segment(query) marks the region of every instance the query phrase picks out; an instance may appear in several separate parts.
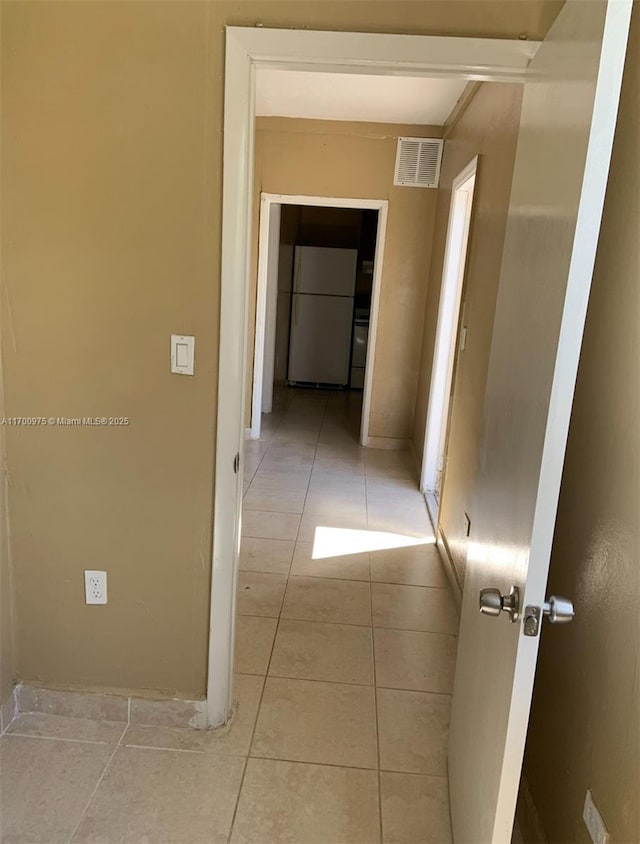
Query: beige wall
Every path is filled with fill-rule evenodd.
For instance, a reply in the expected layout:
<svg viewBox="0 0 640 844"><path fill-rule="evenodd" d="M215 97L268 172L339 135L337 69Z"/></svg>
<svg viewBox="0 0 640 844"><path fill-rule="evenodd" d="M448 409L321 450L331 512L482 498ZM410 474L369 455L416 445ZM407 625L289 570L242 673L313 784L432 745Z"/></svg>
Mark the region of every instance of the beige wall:
<svg viewBox="0 0 640 844"><path fill-rule="evenodd" d="M562 4L552 1L450 0L351 2L347 0L247 0L243 2L2 2L2 61L3 281L10 306L3 327L7 412L13 415L130 416L127 429L50 428L10 430L8 437L16 616L17 672L22 678L51 685L198 696L205 690L218 343L224 24L509 37L542 37ZM168 348L171 331L197 335L196 374L192 379L169 375ZM107 607L84 607L81 570L87 567L108 570L110 601ZM382 418L379 431L385 433L393 420Z"/></svg>
<svg viewBox="0 0 640 844"><path fill-rule="evenodd" d="M0 428L0 707L7 699L13 686L15 672L12 599L11 568L9 536L8 491L8 480L6 458L5 426ZM5 417L5 409L0 354L0 419Z"/></svg>
<svg viewBox="0 0 640 844"><path fill-rule="evenodd" d="M429 261L437 194L435 190L393 187L393 178L398 136L440 137L441 128L432 127L267 118L256 120L256 183L258 192L389 200L389 204L380 296L380 304L369 432L374 437L409 439L412 429ZM255 325L255 290L254 286L250 323Z"/></svg>
<svg viewBox="0 0 640 844"><path fill-rule="evenodd" d="M640 9L635 9L602 228L576 391L550 573L549 592L573 598L577 617L565 628L544 627L525 762L528 783L549 842L589 842L581 816L585 793L589 787L608 827L612 844L634 844L640 840L640 397L640 130Z"/></svg>
<svg viewBox="0 0 640 844"><path fill-rule="evenodd" d="M427 407L452 185L453 180L475 155L479 156L463 296L467 334L465 350L457 355L454 392L450 413L447 468L441 500L440 522L457 574L462 582L466 557L466 534L464 514L469 513L473 524L472 500L493 320L522 99L522 85L493 83L481 85L456 124L447 134L443 164L428 290L418 397L414 422L413 438L416 454L421 456L423 452Z"/></svg>

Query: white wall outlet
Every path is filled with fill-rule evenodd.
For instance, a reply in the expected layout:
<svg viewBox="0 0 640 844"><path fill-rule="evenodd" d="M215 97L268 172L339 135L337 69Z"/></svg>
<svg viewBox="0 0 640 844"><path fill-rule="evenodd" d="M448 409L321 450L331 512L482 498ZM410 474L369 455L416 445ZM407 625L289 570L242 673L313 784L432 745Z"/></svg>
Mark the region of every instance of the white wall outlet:
<svg viewBox="0 0 640 844"><path fill-rule="evenodd" d="M85 604L107 604L107 575L106 571L84 570L85 592Z"/></svg>
<svg viewBox="0 0 640 844"><path fill-rule="evenodd" d="M583 818L592 841L596 844L608 844L609 840L609 835L604 823L603 819L595 804L590 790L587 790L585 800L583 812Z"/></svg>

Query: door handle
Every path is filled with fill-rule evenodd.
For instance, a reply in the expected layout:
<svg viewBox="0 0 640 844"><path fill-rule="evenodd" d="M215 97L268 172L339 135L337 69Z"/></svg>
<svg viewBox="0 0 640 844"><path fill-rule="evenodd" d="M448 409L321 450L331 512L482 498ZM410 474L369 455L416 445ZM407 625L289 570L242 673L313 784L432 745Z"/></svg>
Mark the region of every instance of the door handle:
<svg viewBox="0 0 640 844"><path fill-rule="evenodd" d="M535 636L539 633L540 622L542 615L547 616L551 624L568 623L574 618L575 614L574 606L572 601L566 598L559 596L551 596L541 607L533 605L529 605L525 608L523 629L524 628L524 636Z"/></svg>
<svg viewBox="0 0 640 844"><path fill-rule="evenodd" d="M548 617L550 623L568 623L574 618L575 612L572 600L559 596L550 596L549 600L541 606L529 605L525 608L524 615L523 631L525 636L535 636L539 633L540 621L543 615ZM512 586L508 595L503 595L498 588L484 588L480 590L479 605L480 612L485 615L496 617L503 611L507 613L511 622L516 622L519 618L520 595L518 587Z"/></svg>
<svg viewBox="0 0 640 844"><path fill-rule="evenodd" d="M502 595L498 588L484 588L480 590L479 607L481 613L490 616L499 616L502 611L508 613L509 619L513 624L518 618L518 614L520 602L519 590L517 586L512 586L508 595Z"/></svg>

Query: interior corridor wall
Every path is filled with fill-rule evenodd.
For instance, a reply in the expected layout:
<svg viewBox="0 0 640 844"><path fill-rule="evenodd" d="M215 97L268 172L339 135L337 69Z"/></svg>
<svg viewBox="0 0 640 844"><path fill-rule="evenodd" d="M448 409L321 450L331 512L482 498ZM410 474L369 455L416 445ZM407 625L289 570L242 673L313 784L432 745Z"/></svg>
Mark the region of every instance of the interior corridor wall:
<svg viewBox="0 0 640 844"><path fill-rule="evenodd" d="M477 450L482 419L483 403L508 206L516 149L523 90L518 84L485 83L480 86L455 125L447 132L427 297L425 325L413 437L416 454L422 456L449 213L452 181L475 155L479 157L469 238L463 297L465 320L467 330L465 350L457 353L449 421L447 464L440 504L440 527L448 547L459 582L463 581L466 558L466 538L465 511L469 514L473 533L473 493L477 464Z"/></svg>
<svg viewBox="0 0 640 844"><path fill-rule="evenodd" d="M0 707L7 702L12 690L15 674L12 587L9 529L8 496L8 487L9 483L6 454L5 426L0 426ZM4 419L6 415L1 365L2 358L0 353L0 419Z"/></svg>
<svg viewBox="0 0 640 844"><path fill-rule="evenodd" d="M398 136L441 137L441 127L261 117L256 120L254 227L254 268L249 317L249 351L254 344L259 193L389 200L389 206L380 295L380 303L369 431L369 436L408 441L411 435L417 386L426 291L437 196L436 190L392 186ZM248 384L251 380L253 354L247 354ZM250 415L250 394L244 412Z"/></svg>

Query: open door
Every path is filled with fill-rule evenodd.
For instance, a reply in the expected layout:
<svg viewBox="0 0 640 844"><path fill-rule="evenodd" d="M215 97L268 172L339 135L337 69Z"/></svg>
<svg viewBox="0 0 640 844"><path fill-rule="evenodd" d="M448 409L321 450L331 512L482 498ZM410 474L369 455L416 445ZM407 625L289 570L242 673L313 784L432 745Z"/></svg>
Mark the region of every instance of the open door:
<svg viewBox="0 0 640 844"><path fill-rule="evenodd" d="M547 578L572 400L609 166L631 10L631 0L568 0L533 61L525 91L489 366L478 477L464 589L449 750L450 799L455 842L510 842L530 708ZM478 612L480 589L500 590L485 597L487 616ZM513 624L504 611L514 607ZM520 594L508 598L512 586Z"/></svg>

